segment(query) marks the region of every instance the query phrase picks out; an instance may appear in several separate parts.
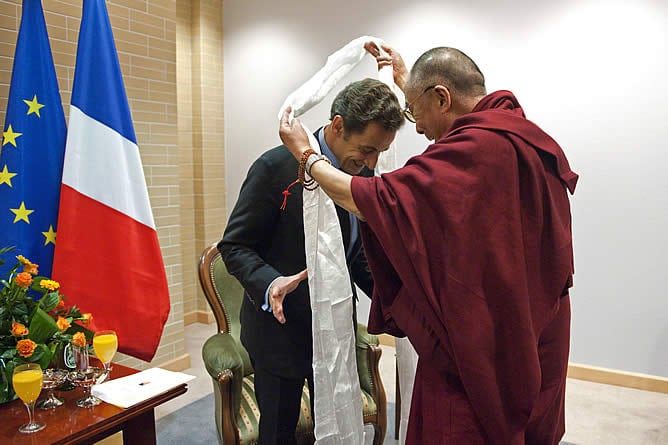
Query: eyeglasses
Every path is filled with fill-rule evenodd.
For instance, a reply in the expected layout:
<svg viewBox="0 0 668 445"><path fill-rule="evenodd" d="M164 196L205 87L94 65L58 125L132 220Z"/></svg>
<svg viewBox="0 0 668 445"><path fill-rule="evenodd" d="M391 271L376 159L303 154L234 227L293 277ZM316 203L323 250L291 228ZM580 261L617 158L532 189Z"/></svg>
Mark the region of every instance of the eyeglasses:
<svg viewBox="0 0 668 445"><path fill-rule="evenodd" d="M416 123L416 120L411 108L418 100L421 97L427 92L432 89L436 87L438 85L433 85L428 87L409 104L406 104L406 106L402 111L402 112L404 116L408 121L412 123Z"/></svg>

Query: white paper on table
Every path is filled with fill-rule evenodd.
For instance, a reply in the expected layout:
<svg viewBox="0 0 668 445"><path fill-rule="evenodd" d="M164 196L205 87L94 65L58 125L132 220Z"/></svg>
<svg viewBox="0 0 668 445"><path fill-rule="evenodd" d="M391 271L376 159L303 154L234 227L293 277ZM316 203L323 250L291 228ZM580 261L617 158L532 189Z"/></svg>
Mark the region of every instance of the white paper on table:
<svg viewBox="0 0 668 445"><path fill-rule="evenodd" d="M189 381L195 378L194 376L178 372L174 372L159 368L151 368L131 375L115 379L93 386L91 392L92 394L105 402L123 408L127 408Z"/></svg>

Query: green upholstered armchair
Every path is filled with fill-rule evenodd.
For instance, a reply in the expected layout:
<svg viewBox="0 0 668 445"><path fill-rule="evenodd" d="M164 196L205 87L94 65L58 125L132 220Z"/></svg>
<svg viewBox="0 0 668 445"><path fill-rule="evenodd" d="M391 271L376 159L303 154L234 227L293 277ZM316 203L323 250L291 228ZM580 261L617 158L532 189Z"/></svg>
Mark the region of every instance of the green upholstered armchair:
<svg viewBox="0 0 668 445"><path fill-rule="evenodd" d="M199 262L199 273L200 283L217 322L219 332L208 339L203 346L202 353L204 363L213 383L215 406L215 420L220 443L227 445L248 445L257 443L259 413L254 393L254 372L248 354L240 341L239 312L243 296L243 289L237 280L229 274L215 245L211 245L203 252ZM358 325L356 347L358 370L362 392L364 423L373 425L375 432L374 445L382 445L386 428L386 398L378 367L381 351L377 337L369 334L363 325ZM297 439L300 444L313 444L314 438L308 388L306 384L302 396L301 411L297 431Z"/></svg>

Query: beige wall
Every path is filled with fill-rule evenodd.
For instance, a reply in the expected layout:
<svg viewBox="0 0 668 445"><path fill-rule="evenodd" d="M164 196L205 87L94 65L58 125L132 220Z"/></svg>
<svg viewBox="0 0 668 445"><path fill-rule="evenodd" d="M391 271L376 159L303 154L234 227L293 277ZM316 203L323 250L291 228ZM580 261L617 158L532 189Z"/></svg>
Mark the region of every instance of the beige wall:
<svg viewBox="0 0 668 445"><path fill-rule="evenodd" d="M196 271L196 261L203 248L221 236L225 215L222 125L223 92L222 75L222 1L182 1L168 0L122 0L106 1L128 97L169 283L171 310L153 365L166 365L174 369L185 369L191 361L184 349L184 323L197 320L208 320L206 302L200 294ZM79 25L82 11L82 0L42 0L65 113L67 117L74 72ZM21 0L1 0L0 8L0 122L4 122L14 52L21 13ZM149 367L145 362L120 355L118 362L140 368Z"/></svg>
<svg viewBox="0 0 668 445"><path fill-rule="evenodd" d="M223 57L222 0L193 0L177 2L177 74L179 94L179 139L182 174L181 191L182 202L181 209L183 236L182 242L184 257L190 260L184 264L184 274L196 276L196 261L204 248L220 238L225 221L225 186L223 138ZM187 323L195 321L213 321L198 284L194 281L184 281L184 305Z"/></svg>

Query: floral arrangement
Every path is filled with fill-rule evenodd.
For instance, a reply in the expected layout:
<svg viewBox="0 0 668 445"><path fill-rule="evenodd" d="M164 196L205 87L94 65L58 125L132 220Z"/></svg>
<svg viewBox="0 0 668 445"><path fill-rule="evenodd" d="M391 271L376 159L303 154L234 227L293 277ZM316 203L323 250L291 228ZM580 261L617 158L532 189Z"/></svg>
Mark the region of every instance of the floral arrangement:
<svg viewBox="0 0 668 445"><path fill-rule="evenodd" d="M16 398L11 384L13 369L18 365L24 363L37 363L45 370L52 362L61 364L65 344L74 341L79 344L85 343L92 338L93 333L84 327L92 318L91 313L83 314L76 306L66 307L64 301L65 297L59 292L60 286L58 282L38 275L38 266L21 255L17 255L17 262L5 278L0 277L0 404ZM14 249L6 247L0 249L0 256ZM0 265L5 263L0 257Z"/></svg>

